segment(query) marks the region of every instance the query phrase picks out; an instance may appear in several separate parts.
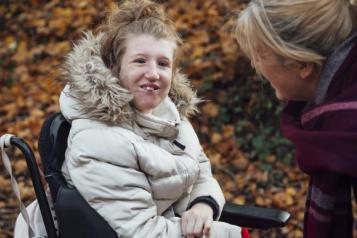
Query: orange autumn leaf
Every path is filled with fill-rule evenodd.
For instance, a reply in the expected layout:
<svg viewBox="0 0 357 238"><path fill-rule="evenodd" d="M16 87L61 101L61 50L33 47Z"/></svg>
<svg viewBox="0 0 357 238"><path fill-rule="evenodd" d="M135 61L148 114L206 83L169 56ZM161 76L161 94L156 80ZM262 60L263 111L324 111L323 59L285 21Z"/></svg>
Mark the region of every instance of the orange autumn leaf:
<svg viewBox="0 0 357 238"><path fill-rule="evenodd" d="M222 141L222 137L220 133L214 132L213 134L212 132L211 139L211 143L213 144L217 144L221 142Z"/></svg>
<svg viewBox="0 0 357 238"><path fill-rule="evenodd" d="M223 129L222 135L224 139L232 138L234 136L235 132L235 127L232 125L225 125L224 124Z"/></svg>
<svg viewBox="0 0 357 238"><path fill-rule="evenodd" d="M202 112L206 115L211 118L213 118L217 117L219 113L219 109L218 105L212 102L208 102L210 103L206 103L202 108Z"/></svg>
<svg viewBox="0 0 357 238"><path fill-rule="evenodd" d="M273 203L276 207L281 208L285 208L292 205L294 202L294 201L293 197L289 194L285 192L278 192L280 193L276 193L273 197Z"/></svg>

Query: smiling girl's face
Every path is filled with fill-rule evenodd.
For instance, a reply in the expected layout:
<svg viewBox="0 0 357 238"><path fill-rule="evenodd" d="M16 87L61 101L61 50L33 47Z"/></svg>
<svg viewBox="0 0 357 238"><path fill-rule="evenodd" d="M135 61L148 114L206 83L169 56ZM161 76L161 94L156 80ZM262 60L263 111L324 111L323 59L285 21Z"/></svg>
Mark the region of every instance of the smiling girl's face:
<svg viewBox="0 0 357 238"><path fill-rule="evenodd" d="M120 79L123 86L127 89L134 95L133 104L138 111L145 113L151 113L167 96L170 90L173 71L174 51L176 47L175 43L167 39L159 39L147 34L142 34L129 37L127 41L127 45L126 50L122 58L121 65Z"/></svg>

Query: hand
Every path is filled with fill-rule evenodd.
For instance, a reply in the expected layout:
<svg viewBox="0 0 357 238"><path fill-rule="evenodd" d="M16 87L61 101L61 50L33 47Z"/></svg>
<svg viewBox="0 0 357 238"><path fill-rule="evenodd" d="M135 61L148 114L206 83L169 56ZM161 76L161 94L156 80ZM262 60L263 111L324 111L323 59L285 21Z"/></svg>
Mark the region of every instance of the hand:
<svg viewBox="0 0 357 238"><path fill-rule="evenodd" d="M189 238L201 237L203 235L209 235L210 228L213 220L213 211L212 209L209 205L205 203L200 202L194 205L193 205L191 209L183 213L181 220L181 227L182 229L183 235Z"/></svg>

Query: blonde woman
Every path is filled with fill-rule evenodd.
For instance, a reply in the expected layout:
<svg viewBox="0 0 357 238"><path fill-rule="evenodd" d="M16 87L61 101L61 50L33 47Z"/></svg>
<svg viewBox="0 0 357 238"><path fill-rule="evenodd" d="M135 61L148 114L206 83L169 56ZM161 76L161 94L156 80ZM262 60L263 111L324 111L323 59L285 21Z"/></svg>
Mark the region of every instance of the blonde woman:
<svg viewBox="0 0 357 238"><path fill-rule="evenodd" d="M288 103L281 116L281 128L284 135L294 143L296 150L296 159L301 169L310 176L304 224L304 238L352 237L352 227L353 221L351 205L351 187L357 188L357 60L356 8L357 0L252 0L244 11L240 13L236 22L236 38L241 48L246 54L259 74L269 81L276 93L277 98Z"/></svg>
<svg viewBox="0 0 357 238"><path fill-rule="evenodd" d="M73 51L69 54L65 63L63 79L67 85L62 92L60 99L61 112L72 125L68 139L68 146L62 172L68 183L72 184L89 204L107 221L119 237L136 238L191 238L204 236L214 238L241 238L241 228L217 221L225 203L223 194L217 182L212 176L210 164L188 119L196 110L198 100L187 79L178 69L178 52L181 41L175 30L173 22L168 19L160 5L147 0L134 0L125 2L110 14L107 21L99 29L96 35L89 33L75 46Z"/></svg>

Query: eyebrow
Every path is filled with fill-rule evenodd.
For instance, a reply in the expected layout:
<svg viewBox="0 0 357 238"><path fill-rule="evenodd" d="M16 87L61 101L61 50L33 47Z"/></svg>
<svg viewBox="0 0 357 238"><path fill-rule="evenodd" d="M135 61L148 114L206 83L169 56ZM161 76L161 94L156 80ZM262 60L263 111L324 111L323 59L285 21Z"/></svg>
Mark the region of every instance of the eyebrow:
<svg viewBox="0 0 357 238"><path fill-rule="evenodd" d="M137 57L147 57L147 54L141 53L136 53L138 54L134 54L134 55L129 58L132 59L133 59ZM159 58L162 58L170 62L172 61L166 56L159 56Z"/></svg>
<svg viewBox="0 0 357 238"><path fill-rule="evenodd" d="M131 59L139 56L146 57L147 57L147 55L142 53L137 53L139 54L135 54L130 57Z"/></svg>

